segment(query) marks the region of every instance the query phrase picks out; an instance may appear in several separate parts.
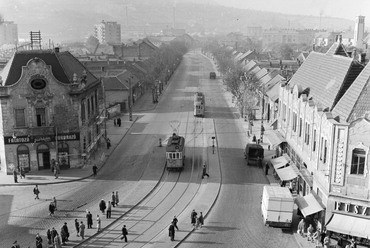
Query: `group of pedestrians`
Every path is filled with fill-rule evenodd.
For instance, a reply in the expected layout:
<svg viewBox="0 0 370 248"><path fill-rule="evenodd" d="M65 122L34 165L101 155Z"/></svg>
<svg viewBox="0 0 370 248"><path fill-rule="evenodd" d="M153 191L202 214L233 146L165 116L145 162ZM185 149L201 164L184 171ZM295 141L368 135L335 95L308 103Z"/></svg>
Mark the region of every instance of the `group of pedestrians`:
<svg viewBox="0 0 370 248"><path fill-rule="evenodd" d="M202 213L201 211L199 216L198 218L198 214L194 209L191 214L191 223L195 229L201 228L204 224L204 218Z"/></svg>
<svg viewBox="0 0 370 248"><path fill-rule="evenodd" d="M117 118L115 118L113 119L114 125L115 126L121 127L121 118L119 117Z"/></svg>
<svg viewBox="0 0 370 248"><path fill-rule="evenodd" d="M26 177L24 168L20 166L20 167L14 169L13 171L14 183L18 183L18 174L22 180L22 178L25 179Z"/></svg>
<svg viewBox="0 0 370 248"><path fill-rule="evenodd" d="M59 162L57 161L54 160L56 159L52 159L51 162L51 171L54 173L55 179L58 179L60 173L60 169Z"/></svg>

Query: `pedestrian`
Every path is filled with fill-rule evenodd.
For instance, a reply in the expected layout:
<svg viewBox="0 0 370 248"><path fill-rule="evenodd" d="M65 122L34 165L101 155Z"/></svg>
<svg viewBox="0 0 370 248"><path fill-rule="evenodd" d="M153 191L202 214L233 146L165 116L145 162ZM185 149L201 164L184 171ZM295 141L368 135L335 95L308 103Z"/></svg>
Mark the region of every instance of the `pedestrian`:
<svg viewBox="0 0 370 248"><path fill-rule="evenodd" d="M25 179L26 178L24 168L22 167L19 168L20 174L20 178L24 178Z"/></svg>
<svg viewBox="0 0 370 248"><path fill-rule="evenodd" d="M265 166L265 175L268 175L269 165L266 161Z"/></svg>
<svg viewBox="0 0 370 248"><path fill-rule="evenodd" d="M55 161L56 163L55 159L52 159L50 163L51 165L51 172L54 172L55 166Z"/></svg>
<svg viewBox="0 0 370 248"><path fill-rule="evenodd" d="M208 175L206 165L204 162L203 166L202 177L203 180L204 176L208 176L206 177L209 178L209 173Z"/></svg>
<svg viewBox="0 0 370 248"><path fill-rule="evenodd" d="M50 229L48 229L47 232L46 236L47 236L48 241L48 245L52 244L52 235Z"/></svg>
<svg viewBox="0 0 370 248"><path fill-rule="evenodd" d="M121 118L119 118L121 117L117 118L117 124L120 128L121 126Z"/></svg>
<svg viewBox="0 0 370 248"><path fill-rule="evenodd" d="M97 222L97 232L101 231L101 220L98 214L97 216L97 220L96 218Z"/></svg>
<svg viewBox="0 0 370 248"><path fill-rule="evenodd" d="M82 241L84 238L85 226L81 220L80 227L80 234Z"/></svg>
<svg viewBox="0 0 370 248"><path fill-rule="evenodd" d="M111 195L112 201L111 202L113 207L115 207L116 199L115 194L116 193L112 192L112 197Z"/></svg>
<svg viewBox="0 0 370 248"><path fill-rule="evenodd" d="M316 231L313 235L312 243L314 243L316 240L316 247L318 247L320 243L321 235L320 227L319 229L318 227Z"/></svg>
<svg viewBox="0 0 370 248"><path fill-rule="evenodd" d="M51 239L54 245L55 239L55 238L58 234L54 227L53 227L51 231Z"/></svg>
<svg viewBox="0 0 370 248"><path fill-rule="evenodd" d="M58 171L57 166L57 162L55 162L54 169L54 174L56 180L58 177Z"/></svg>
<svg viewBox="0 0 370 248"><path fill-rule="evenodd" d="M105 201L102 199L99 204L99 207L100 211L104 214L105 213L106 205Z"/></svg>
<svg viewBox="0 0 370 248"><path fill-rule="evenodd" d="M322 245L324 245L324 240L326 236L326 234L325 227L324 227L321 233L321 240L320 240Z"/></svg>
<svg viewBox="0 0 370 248"><path fill-rule="evenodd" d="M304 237L304 231L305 223L304 219L301 219L298 225L297 231L300 235Z"/></svg>
<svg viewBox="0 0 370 248"><path fill-rule="evenodd" d="M55 207L53 202L50 202L49 207L49 214L50 216L54 216Z"/></svg>
<svg viewBox="0 0 370 248"><path fill-rule="evenodd" d="M114 118L114 126L116 126L117 125L116 120L116 118Z"/></svg>
<svg viewBox="0 0 370 248"><path fill-rule="evenodd" d="M176 216L175 215L172 222L174 226L178 231L179 229L177 225L178 221L178 220Z"/></svg>
<svg viewBox="0 0 370 248"><path fill-rule="evenodd" d="M97 175L97 166L94 164L92 168L94 177Z"/></svg>
<svg viewBox="0 0 370 248"><path fill-rule="evenodd" d="M63 245L67 245L66 244L65 242L67 241L67 235L64 229L63 228L62 226L60 233L62 246Z"/></svg>
<svg viewBox="0 0 370 248"><path fill-rule="evenodd" d="M57 201L55 195L53 198L53 202L55 209L56 211L57 209Z"/></svg>
<svg viewBox="0 0 370 248"><path fill-rule="evenodd" d="M307 240L310 241L311 241L313 237L314 231L312 224L309 224L309 226L307 230Z"/></svg>
<svg viewBox="0 0 370 248"><path fill-rule="evenodd" d="M63 226L62 227L62 228L64 231L66 235L66 241L69 241L69 236L70 236L69 232L66 221Z"/></svg>
<svg viewBox="0 0 370 248"><path fill-rule="evenodd" d="M40 235L39 234L38 232L36 235L36 248L42 248L43 247L42 244L43 241Z"/></svg>
<svg viewBox="0 0 370 248"><path fill-rule="evenodd" d="M14 183L18 183L18 177L16 169L14 169L13 172L14 179Z"/></svg>
<svg viewBox="0 0 370 248"><path fill-rule="evenodd" d="M12 248L20 248L20 246L17 241L16 239L13 243Z"/></svg>
<svg viewBox="0 0 370 248"><path fill-rule="evenodd" d="M254 134L252 140L253 142L257 142L256 136Z"/></svg>
<svg viewBox="0 0 370 248"><path fill-rule="evenodd" d="M175 228L173 224L174 223L171 223L168 229L169 231L169 236L171 239L171 241L174 241L175 239Z"/></svg>
<svg viewBox="0 0 370 248"><path fill-rule="evenodd" d="M330 242L331 244L329 236L326 236L324 239L323 246L324 244L324 248L329 248L330 246Z"/></svg>
<svg viewBox="0 0 370 248"><path fill-rule="evenodd" d="M337 241L336 248L342 248L344 244L342 236L340 235Z"/></svg>
<svg viewBox="0 0 370 248"><path fill-rule="evenodd" d="M111 218L111 209L112 205L110 201L108 201L108 204L106 214L106 218L108 218L106 219Z"/></svg>
<svg viewBox="0 0 370 248"><path fill-rule="evenodd" d="M357 243L354 238L351 239L350 248L357 248Z"/></svg>
<svg viewBox="0 0 370 248"><path fill-rule="evenodd" d="M204 224L204 218L201 211L200 214L200 215L198 219L200 228L202 228L202 227Z"/></svg>
<svg viewBox="0 0 370 248"><path fill-rule="evenodd" d="M86 218L87 220L87 229L91 229L93 224L92 213L91 215L90 211L87 210Z"/></svg>
<svg viewBox="0 0 370 248"><path fill-rule="evenodd" d="M38 199L39 199L39 194L40 192L38 188L38 184L37 186L36 184L33 190L33 192L35 196L35 200Z"/></svg>
<svg viewBox="0 0 370 248"><path fill-rule="evenodd" d="M123 225L122 231L122 235L124 235L120 238L122 239L120 240L125 239L125 242L127 242L127 238L128 232L126 226L127 225Z"/></svg>
<svg viewBox="0 0 370 248"><path fill-rule="evenodd" d="M107 149L110 149L111 145L110 139L108 138L107 137L106 142Z"/></svg>
<svg viewBox="0 0 370 248"><path fill-rule="evenodd" d="M194 227L195 227L197 216L197 214L194 209L191 214L191 223L193 226Z"/></svg>
<svg viewBox="0 0 370 248"><path fill-rule="evenodd" d="M62 248L61 240L59 236L59 234L56 234L55 238L54 236L54 247L57 248Z"/></svg>
<svg viewBox="0 0 370 248"><path fill-rule="evenodd" d="M119 195L117 190L116 192L115 201L115 205L118 206L119 202Z"/></svg>
<svg viewBox="0 0 370 248"><path fill-rule="evenodd" d="M78 237L79 237L80 227L79 223L77 219L75 219L75 225L77 236Z"/></svg>

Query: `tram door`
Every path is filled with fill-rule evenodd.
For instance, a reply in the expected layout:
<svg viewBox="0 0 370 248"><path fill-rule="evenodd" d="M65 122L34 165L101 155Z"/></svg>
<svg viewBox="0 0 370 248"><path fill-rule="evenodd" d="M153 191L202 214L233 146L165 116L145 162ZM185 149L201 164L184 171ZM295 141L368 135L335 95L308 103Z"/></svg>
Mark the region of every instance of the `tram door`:
<svg viewBox="0 0 370 248"><path fill-rule="evenodd" d="M38 146L37 149L38 165L39 169L50 169L50 152L49 148L46 144L42 144Z"/></svg>

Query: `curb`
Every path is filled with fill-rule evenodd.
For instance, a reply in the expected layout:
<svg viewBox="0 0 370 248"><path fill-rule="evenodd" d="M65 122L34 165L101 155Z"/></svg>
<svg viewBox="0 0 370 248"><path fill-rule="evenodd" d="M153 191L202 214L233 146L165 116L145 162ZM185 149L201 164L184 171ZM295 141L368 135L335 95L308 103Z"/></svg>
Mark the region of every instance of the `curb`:
<svg viewBox="0 0 370 248"><path fill-rule="evenodd" d="M90 175L74 179L63 181L52 182L42 183L30 183L14 184L16 183L10 184L0 184L0 187L7 187L11 186L14 187L21 186L19 187L25 186L36 185L51 185L58 184L69 183L79 181L83 181L81 180L87 179L93 176L92 172ZM112 149L111 153L107 156L102 164L103 165L98 168L98 172L105 166L106 162L110 155L110 154L114 152L117 147L121 142L133 125L134 124L135 124L138 118L136 115L135 118L131 123L130 127L128 128L127 132L124 133L119 141L115 147L113 148Z"/></svg>

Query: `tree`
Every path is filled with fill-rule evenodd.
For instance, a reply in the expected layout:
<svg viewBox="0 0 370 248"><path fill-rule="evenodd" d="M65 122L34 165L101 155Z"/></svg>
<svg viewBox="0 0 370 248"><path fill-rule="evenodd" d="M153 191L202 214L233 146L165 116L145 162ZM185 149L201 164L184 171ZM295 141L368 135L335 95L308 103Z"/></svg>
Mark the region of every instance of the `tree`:
<svg viewBox="0 0 370 248"><path fill-rule="evenodd" d="M290 45L286 44L282 44L280 48L280 50L281 58L287 60L291 60L293 55L293 50Z"/></svg>
<svg viewBox="0 0 370 248"><path fill-rule="evenodd" d="M95 53L96 50L99 45L99 41L96 37L92 36L91 36L87 39L86 43L86 47L91 53Z"/></svg>

